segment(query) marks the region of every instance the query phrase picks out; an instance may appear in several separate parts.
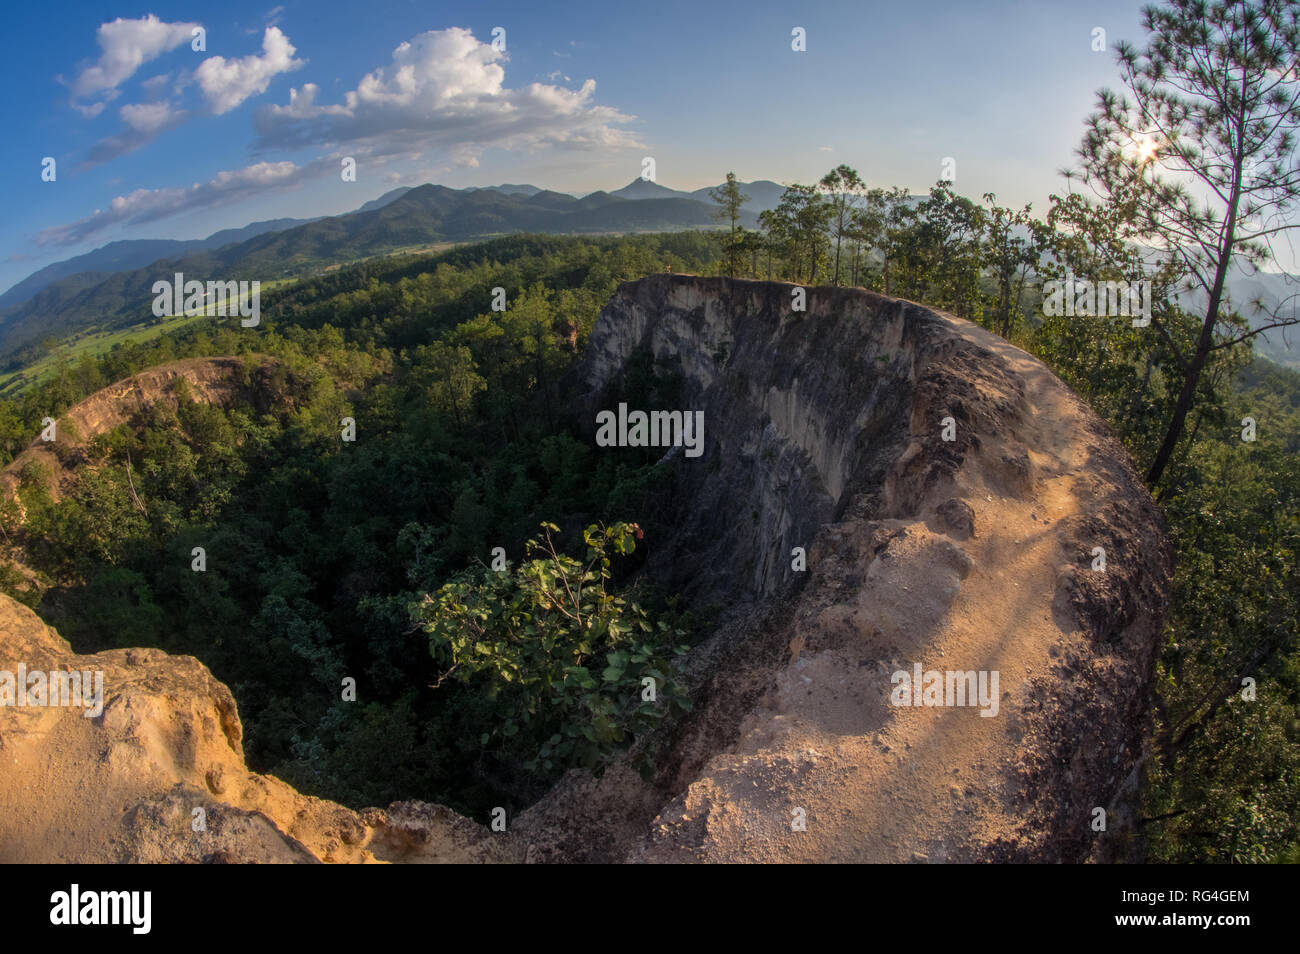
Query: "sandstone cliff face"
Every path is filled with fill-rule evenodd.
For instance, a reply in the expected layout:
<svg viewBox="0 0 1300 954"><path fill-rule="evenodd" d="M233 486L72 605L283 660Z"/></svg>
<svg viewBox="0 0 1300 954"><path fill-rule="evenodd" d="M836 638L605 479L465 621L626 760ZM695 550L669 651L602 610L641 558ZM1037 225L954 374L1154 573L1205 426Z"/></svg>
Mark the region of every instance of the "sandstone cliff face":
<svg viewBox="0 0 1300 954"><path fill-rule="evenodd" d="M104 688L102 713L87 718L85 708L0 706L0 863L235 862L281 863L372 862L377 860L478 861L495 856L496 844L474 845L482 837L480 826L434 806L405 806L359 814L331 802L304 796L276 778L249 773L244 762L241 726L232 694L198 660L151 649L126 649L81 656L27 608L0 595L0 671L14 672L20 662L30 671L102 671Z"/></svg>
<svg viewBox="0 0 1300 954"><path fill-rule="evenodd" d="M1155 650L1168 591L1170 553L1157 511L1109 430L1039 362L976 326L916 305L849 289L809 289L804 313L791 311L793 285L663 275L623 286L597 324L580 374L584 420L592 421L631 355L642 348L685 373L686 408L704 410L706 449L698 459L676 456L678 509L664 518L667 540L656 536L648 571L676 587L724 604L723 627L693 659L702 704L677 736L672 778L661 779L658 793L669 797L629 851L636 860L1068 860L1123 854L1125 792L1137 765ZM999 673L999 714L983 718L975 708L891 706L893 675L919 664L926 670ZM1089 827L1095 807L1108 810L1108 837ZM807 571L792 569L794 547L807 550ZM1092 570L1097 546L1106 549L1106 571ZM791 831L795 814L806 818L806 832ZM946 417L954 424L953 441L942 440Z"/></svg>
<svg viewBox="0 0 1300 954"><path fill-rule="evenodd" d="M1122 857L1128 849L1127 805L1141 751L1154 654L1169 586L1169 550L1156 509L1110 431L1038 362L969 322L855 289L808 289L806 312L793 313L790 285L665 275L623 285L599 320L576 378L576 411L590 428L634 352L645 349L685 374L684 409L704 411L705 451L697 459L674 453L676 506L649 537L648 574L723 608L718 629L688 660L697 709L666 739L660 775L647 783L620 764L598 779L576 771L498 835L436 806L408 803L358 814L305 796L243 767L233 700L197 661L129 649L73 662L104 667L111 701L98 721L67 711L0 710L0 848L12 860L523 860L740 861L1078 860ZM997 673L996 716L978 708L891 705L895 674L923 670ZM0 597L0 670L24 657L67 658L67 645L24 610ZM190 831L192 807L208 805L207 838ZM1108 811L1107 833L1092 831L1095 808ZM791 567L794 547L807 551L806 571ZM1093 570L1094 547L1105 548L1106 569ZM943 441L943 419L952 418L954 440Z"/></svg>
<svg viewBox="0 0 1300 954"><path fill-rule="evenodd" d="M201 403L225 406L253 400L255 395L244 359L237 357L187 359L156 366L101 390L68 409L57 421L58 447L65 450L75 449L97 435L109 432L127 421L135 414L161 402L176 407L178 382L183 381L188 385L191 398ZM49 489L57 497L65 476L63 466L52 445L38 438L0 472L0 490L10 494L24 468L35 460L55 477ZM268 359L256 359L255 366L264 366Z"/></svg>

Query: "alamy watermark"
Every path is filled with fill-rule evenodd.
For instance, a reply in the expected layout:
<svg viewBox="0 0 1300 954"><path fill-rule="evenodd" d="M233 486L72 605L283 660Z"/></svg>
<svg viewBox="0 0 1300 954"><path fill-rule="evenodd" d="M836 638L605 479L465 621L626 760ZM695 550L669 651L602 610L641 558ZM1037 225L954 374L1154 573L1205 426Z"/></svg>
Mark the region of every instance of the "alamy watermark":
<svg viewBox="0 0 1300 954"><path fill-rule="evenodd" d="M82 890L80 884L72 883L69 891L57 891L51 894L50 923L57 926L91 925L96 926L129 925L135 935L149 934L151 929L152 891L104 891Z"/></svg>
<svg viewBox="0 0 1300 954"><path fill-rule="evenodd" d="M996 717L999 709L999 671L957 671L923 670L922 664L917 662L910 673L906 670L897 670L890 679L895 685L890 697L894 706L932 707L953 707L980 706L980 717Z"/></svg>
<svg viewBox="0 0 1300 954"><path fill-rule="evenodd" d="M596 442L599 447L684 447L685 457L699 457L703 452L704 411L628 411L627 403L619 403L617 413L611 410L600 410L596 416L597 431Z"/></svg>
<svg viewBox="0 0 1300 954"><path fill-rule="evenodd" d="M16 671L0 670L0 707L79 707L85 709L84 718L94 718L102 714L104 697L103 685L104 677L103 671L28 670L25 663L19 663Z"/></svg>
<svg viewBox="0 0 1300 954"><path fill-rule="evenodd" d="M256 327L260 322L260 281L213 281L185 280L183 273L175 273L174 281L159 280L151 287L155 297L152 308L153 314L160 318L171 316L241 316L241 326L247 328Z"/></svg>
<svg viewBox="0 0 1300 954"><path fill-rule="evenodd" d="M1050 279L1043 284L1043 311L1046 316L1087 317L1133 317L1132 327L1145 327L1150 324L1152 311L1152 285L1150 280L1093 282L1085 279L1078 279L1068 270L1064 280Z"/></svg>

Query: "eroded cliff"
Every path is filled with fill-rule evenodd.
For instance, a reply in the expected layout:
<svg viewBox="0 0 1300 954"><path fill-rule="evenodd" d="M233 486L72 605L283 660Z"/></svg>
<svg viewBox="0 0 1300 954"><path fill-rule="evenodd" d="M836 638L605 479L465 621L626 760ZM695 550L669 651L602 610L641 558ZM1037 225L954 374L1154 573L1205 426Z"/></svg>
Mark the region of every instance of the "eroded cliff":
<svg viewBox="0 0 1300 954"><path fill-rule="evenodd" d="M646 572L668 587L722 607L718 629L687 661L697 708L663 743L659 775L647 782L620 764L598 779L576 771L499 834L437 807L413 802L360 813L298 794L280 781L246 772L233 699L196 660L131 649L78 658L28 611L0 597L0 667L103 668L107 701L98 719L69 710L0 709L0 850L8 860L525 860L738 861L1075 860L1122 857L1129 848L1127 807L1140 757L1154 656L1169 586L1169 550L1158 512L1110 431L1035 359L973 325L919 306L852 289L808 289L805 311L792 311L794 285L662 275L623 285L604 311L574 379L574 414L589 428L633 356L645 350L684 376L683 409L703 411L705 448L699 458L673 452L674 502L650 542ZM923 670L996 675L996 694L979 705L897 705L898 675ZM1096 807L1108 810L1107 832L1092 830ZM195 807L205 807L207 832L192 831ZM1105 570L1093 569L1097 546L1105 550Z"/></svg>

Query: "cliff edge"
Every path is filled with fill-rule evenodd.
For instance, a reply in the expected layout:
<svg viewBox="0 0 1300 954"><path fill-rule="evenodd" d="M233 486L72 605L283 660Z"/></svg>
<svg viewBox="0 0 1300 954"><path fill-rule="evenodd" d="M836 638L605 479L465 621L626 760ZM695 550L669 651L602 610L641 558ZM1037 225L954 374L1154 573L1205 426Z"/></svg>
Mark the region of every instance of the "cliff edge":
<svg viewBox="0 0 1300 954"><path fill-rule="evenodd" d="M1037 360L967 321L864 291L662 274L621 286L599 320L571 382L576 418L591 430L632 358L646 352L682 374L683 410L703 412L704 443L698 458L671 451L675 502L648 537L647 573L665 586L722 608L717 629L687 660L696 709L663 740L659 774L646 781L619 763L599 778L576 771L498 834L434 805L411 802L358 813L299 793L244 766L239 722L231 694L198 661L153 650L119 650L81 658L26 609L0 596L0 668L101 669L105 674L105 711L94 719L72 709L0 707L0 861L1083 861L1131 857L1135 846L1130 807L1142 753L1154 661L1169 591L1170 550L1158 511L1110 430ZM207 829L194 831L195 808L203 808Z"/></svg>

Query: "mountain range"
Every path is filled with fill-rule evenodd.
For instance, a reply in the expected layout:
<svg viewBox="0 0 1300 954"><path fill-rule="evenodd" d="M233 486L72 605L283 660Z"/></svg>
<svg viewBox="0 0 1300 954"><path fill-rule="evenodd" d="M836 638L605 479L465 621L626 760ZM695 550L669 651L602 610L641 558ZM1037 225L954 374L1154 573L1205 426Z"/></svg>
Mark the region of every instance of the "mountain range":
<svg viewBox="0 0 1300 954"><path fill-rule="evenodd" d="M432 184L397 188L344 215L305 220L279 219L219 232L200 240L133 240L113 242L97 250L44 267L0 295L0 351L8 352L51 336L60 337L89 327L131 324L148 317L153 281L178 271L205 280L268 280L305 274L329 265L441 242L456 242L516 232L579 234L619 233L716 227L715 209L707 188L685 193L639 179L614 192L597 191L580 197L523 184L454 189ZM755 227L758 212L775 206L784 187L772 181L741 184L751 198L742 213L742 224Z"/></svg>
<svg viewBox="0 0 1300 954"><path fill-rule="evenodd" d="M9 354L50 337L60 338L93 327L110 328L134 324L149 317L153 283L178 271L205 280L267 280L308 274L330 265L445 242L458 242L517 232L573 234L623 233L717 227L710 187L687 192L639 178L612 192L596 191L580 197L519 183L457 189L431 184L393 189L347 214L310 219L280 218L216 232L200 240L152 239L115 241L91 252L43 267L0 295L0 354ZM1293 313L1298 279L1287 275L1234 273L1228 280L1234 303L1258 328L1266 319L1246 304L1260 298L1271 312L1286 302L1286 314ZM739 185L748 197L740 223L755 228L759 212L777 206L784 187L767 179ZM1256 341L1258 352L1284 365L1300 368L1300 348L1276 330Z"/></svg>
<svg viewBox="0 0 1300 954"><path fill-rule="evenodd" d="M90 252L48 265L33 273L0 295L0 312L29 299L44 288L69 276L82 276L78 283L84 286L94 283L96 275L101 276L114 272L143 266L160 259L179 256L194 251L217 248L246 240L267 232L280 231L316 220L308 219L281 218L248 224L242 228L221 230L203 239L190 240L152 239L115 241Z"/></svg>

